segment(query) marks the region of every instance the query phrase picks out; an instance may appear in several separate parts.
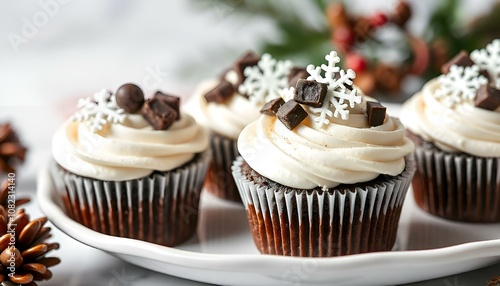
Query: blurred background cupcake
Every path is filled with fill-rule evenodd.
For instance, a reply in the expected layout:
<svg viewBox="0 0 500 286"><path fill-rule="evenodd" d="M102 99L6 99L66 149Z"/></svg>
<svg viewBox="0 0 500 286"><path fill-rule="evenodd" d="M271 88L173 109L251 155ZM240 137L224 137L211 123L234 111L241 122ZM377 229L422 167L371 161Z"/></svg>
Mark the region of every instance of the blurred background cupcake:
<svg viewBox="0 0 500 286"><path fill-rule="evenodd" d="M186 112L192 115L197 121L211 132L210 146L213 154L213 159L209 169L205 184L206 190L221 198L237 202L242 202L231 173L231 165L239 154L236 145L236 141L242 129L260 116L259 111L265 102L279 97L279 92L289 86L289 80L296 81L295 75L304 76L305 70L293 67L291 61L279 61L266 54L261 57L252 52L246 52L232 66L222 73L219 79L207 80L199 84L186 108Z"/></svg>
<svg viewBox="0 0 500 286"><path fill-rule="evenodd" d="M351 84L356 74L351 70L344 71L335 66L340 60L335 51L325 57L328 63L319 67L307 66L308 80L299 79L295 86L283 91L283 97L270 101L263 107L261 116L242 131L238 139L238 149L242 155L233 164L233 174L245 206L255 244L261 253L295 256L320 257L335 256L377 251L391 250L395 242L400 214L404 199L415 169L412 153L414 148L413 143L405 137L405 129L398 119L387 116L385 107L365 96Z"/></svg>
<svg viewBox="0 0 500 286"><path fill-rule="evenodd" d="M195 233L197 225L200 193L210 159L210 151L208 147L208 133L188 115L179 112L180 98L158 92L151 98L146 100L142 90L134 84L125 84L114 93L107 90L103 90L95 94L93 98L80 99L78 103L79 110L58 129L53 138L52 150L55 161L51 170L55 184L60 194L68 215L73 219L89 228L105 234L142 240L169 246L177 245L188 239Z"/></svg>
<svg viewBox="0 0 500 286"><path fill-rule="evenodd" d="M500 40L495 40L484 49L472 51L470 55L464 50L442 66L442 75L429 81L423 88L403 105L400 118L408 128L409 134L415 143L418 168L413 181L413 190L416 202L424 210L435 215L454 220L476 222L500 222L500 216L500 131Z"/></svg>

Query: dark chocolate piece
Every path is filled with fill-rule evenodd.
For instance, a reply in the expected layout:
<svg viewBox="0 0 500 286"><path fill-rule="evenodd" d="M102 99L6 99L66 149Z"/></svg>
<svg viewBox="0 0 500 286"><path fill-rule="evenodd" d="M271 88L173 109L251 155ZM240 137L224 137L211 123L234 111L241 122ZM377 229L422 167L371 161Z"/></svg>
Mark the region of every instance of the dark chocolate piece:
<svg viewBox="0 0 500 286"><path fill-rule="evenodd" d="M164 100L158 99L156 97L146 101L141 110L143 116L151 125L155 130L165 130L171 126L178 117L177 111L173 108Z"/></svg>
<svg viewBox="0 0 500 286"><path fill-rule="evenodd" d="M305 68L299 67L293 67L288 75L288 82L290 87L295 87L298 80L301 79L307 79L307 78L309 75Z"/></svg>
<svg viewBox="0 0 500 286"><path fill-rule="evenodd" d="M221 80L221 81L215 88L210 91L204 96L207 101L207 102L211 102L222 103L223 102L232 95L233 95L235 91L235 87L229 82L225 80Z"/></svg>
<svg viewBox="0 0 500 286"><path fill-rule="evenodd" d="M162 93L161 91L157 91L154 97L155 98L159 99L164 101L169 105L176 111L178 115L176 119L177 120L181 119L180 118L180 97L175 96L167 94Z"/></svg>
<svg viewBox="0 0 500 286"><path fill-rule="evenodd" d="M261 108L260 112L264 114L272 116L276 116L277 113L279 108L285 103L283 99L281 98L277 98L268 102Z"/></svg>
<svg viewBox="0 0 500 286"><path fill-rule="evenodd" d="M488 110L496 110L500 105L500 90L490 84L485 84L478 89L477 94L475 100L475 106L481 108Z"/></svg>
<svg viewBox="0 0 500 286"><path fill-rule="evenodd" d="M465 50L461 50L459 53L443 65L441 67L441 71L443 74L447 74L449 72L450 68L452 65L463 66L470 66L474 65L474 62L470 59L469 54Z"/></svg>
<svg viewBox="0 0 500 286"><path fill-rule="evenodd" d="M384 123L386 112L386 107L382 106L379 102L375 102L369 101L366 104L366 111L368 118L368 124L373 127L376 126L382 125Z"/></svg>
<svg viewBox="0 0 500 286"><path fill-rule="evenodd" d="M328 88L327 84L321 83L316 82L311 80L299 79L297 82L293 99L298 102L310 106L317 107L321 107L325 98Z"/></svg>
<svg viewBox="0 0 500 286"><path fill-rule="evenodd" d="M302 122L308 115L308 114L299 103L293 100L289 100L282 105L278 110L276 116L288 129L292 130Z"/></svg>
<svg viewBox="0 0 500 286"><path fill-rule="evenodd" d="M121 108L128 113L134 113L140 110L143 105L145 101L144 94L142 90L138 86L134 84L129 83L125 84L118 88L115 95L117 105Z"/></svg>
<svg viewBox="0 0 500 286"><path fill-rule="evenodd" d="M238 76L238 81L236 85L237 86L238 86L243 83L246 77L245 78L244 72L245 68L249 66L256 66L260 59L260 57L252 51L248 51L236 61L234 65L234 69L236 72Z"/></svg>

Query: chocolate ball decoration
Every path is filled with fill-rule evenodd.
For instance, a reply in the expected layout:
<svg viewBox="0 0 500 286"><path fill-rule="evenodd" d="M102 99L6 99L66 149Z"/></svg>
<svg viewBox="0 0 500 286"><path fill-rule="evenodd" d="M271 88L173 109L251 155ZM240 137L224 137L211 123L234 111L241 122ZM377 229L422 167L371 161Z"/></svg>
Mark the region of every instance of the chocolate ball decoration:
<svg viewBox="0 0 500 286"><path fill-rule="evenodd" d="M116 101L118 106L128 113L135 113L140 110L143 105L145 101L144 94L140 87L134 84L129 83L123 85L119 87L116 93Z"/></svg>

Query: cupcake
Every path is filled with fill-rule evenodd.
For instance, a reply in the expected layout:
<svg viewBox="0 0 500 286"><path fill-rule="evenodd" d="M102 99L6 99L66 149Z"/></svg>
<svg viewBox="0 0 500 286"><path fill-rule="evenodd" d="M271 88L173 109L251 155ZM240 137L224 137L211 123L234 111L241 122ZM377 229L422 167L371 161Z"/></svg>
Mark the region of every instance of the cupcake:
<svg viewBox="0 0 500 286"><path fill-rule="evenodd" d="M201 83L194 92L186 110L190 114L202 125L206 127L211 133L210 147L214 156L205 182L205 189L216 196L231 201L242 202L231 173L231 165L239 154L236 143L237 138L242 129L251 122L256 120L260 115L259 111L265 102L278 97L281 90L288 87L289 80L293 82L304 76L305 70L300 68L293 68L291 61L277 61L267 54L260 57L252 52L247 52L238 59L232 66L223 73L219 79L208 80Z"/></svg>
<svg viewBox="0 0 500 286"><path fill-rule="evenodd" d="M282 97L266 103L258 120L245 127L238 138L238 149L241 155L233 164L233 174L245 207L254 242L261 253L291 256L316 257L327 257L369 252L391 250L395 243L399 219L405 196L415 169L412 153L414 149L413 143L405 137L405 129L398 119L386 115L386 109L379 103L364 95L351 83L356 74L351 70L344 71L335 65L341 60L333 50L325 59L329 62L319 67L307 66L308 77L297 81L296 86L282 91Z"/></svg>
<svg viewBox="0 0 500 286"><path fill-rule="evenodd" d="M413 182L413 191L416 202L421 209L434 215L452 220L471 222L500 222L500 68L500 40L494 40L486 49L473 51L470 55L465 51L461 52L442 67L442 74L426 83L420 92L411 97L402 107L401 119L408 128L408 133L417 146L415 154L418 167Z"/></svg>
<svg viewBox="0 0 500 286"><path fill-rule="evenodd" d="M152 98L145 100L142 90L134 84L125 84L114 93L103 89L92 98L80 99L78 103L79 110L58 129L53 138L52 152L55 160L51 167L52 176L68 215L73 219L91 229L105 234L136 239L169 246L177 245L187 240L195 233L197 224L200 194L211 157L208 147L209 135L191 116L179 112L180 98L158 92Z"/></svg>

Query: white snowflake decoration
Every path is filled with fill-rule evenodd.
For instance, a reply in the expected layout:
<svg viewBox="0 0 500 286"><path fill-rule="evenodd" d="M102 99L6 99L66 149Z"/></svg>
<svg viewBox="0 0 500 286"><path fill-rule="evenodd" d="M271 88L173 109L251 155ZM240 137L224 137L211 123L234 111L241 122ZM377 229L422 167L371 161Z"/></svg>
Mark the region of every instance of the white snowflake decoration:
<svg viewBox="0 0 500 286"><path fill-rule="evenodd" d="M245 68L244 73L246 77L245 81L240 85L238 91L243 94L248 94L251 101L260 104L267 102L280 96L280 92L285 88L288 87L288 75L293 65L291 61L288 60L284 61L278 61L274 59L268 54L264 54L256 66L250 66Z"/></svg>
<svg viewBox="0 0 500 286"><path fill-rule="evenodd" d="M441 99L444 104L449 107L453 107L458 104L465 103L472 103L476 95L477 90L483 85L487 83L487 79L483 76L478 74L480 70L478 66L474 65L466 67L454 65L452 65L448 73L438 77L439 87L434 94L436 98Z"/></svg>
<svg viewBox="0 0 500 286"><path fill-rule="evenodd" d="M95 133L103 128L103 126L110 122L115 123L123 123L125 117L124 110L119 107L116 102L115 96L108 91L104 89L94 94L94 101L90 98L82 99L78 100L77 106L80 110L72 116L73 121L86 122L89 126L91 131Z"/></svg>
<svg viewBox="0 0 500 286"><path fill-rule="evenodd" d="M294 87L290 87L288 88L282 89L281 93L280 94L283 100L286 102L293 99L294 97L295 92L295 88Z"/></svg>
<svg viewBox="0 0 500 286"><path fill-rule="evenodd" d="M481 68L488 71L489 74L494 80L495 85L500 88L500 39L494 39L491 43L487 45L485 49L477 50L473 51L470 56L473 61L477 65Z"/></svg>
<svg viewBox="0 0 500 286"><path fill-rule="evenodd" d="M312 65L307 66L306 70L310 75L307 79L327 84L328 88L326 96L322 106L318 108L308 107L313 115L313 120L321 126L330 124L329 118L338 117L340 116L343 120L347 120L349 115L349 107L353 108L356 104L360 104L362 101L362 95L357 95L357 91L354 87L351 91L347 87L353 84L353 80L356 76L354 71L350 69L345 71L336 66L340 59L335 51L331 51L325 58L329 65L322 64L321 67L316 67ZM320 74L324 71L324 77Z"/></svg>

